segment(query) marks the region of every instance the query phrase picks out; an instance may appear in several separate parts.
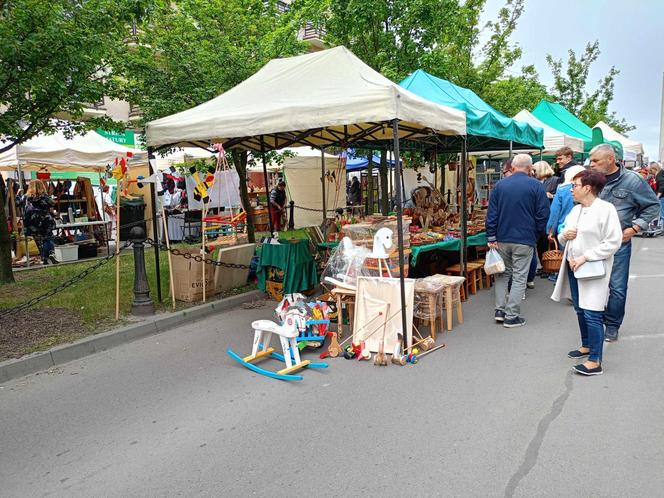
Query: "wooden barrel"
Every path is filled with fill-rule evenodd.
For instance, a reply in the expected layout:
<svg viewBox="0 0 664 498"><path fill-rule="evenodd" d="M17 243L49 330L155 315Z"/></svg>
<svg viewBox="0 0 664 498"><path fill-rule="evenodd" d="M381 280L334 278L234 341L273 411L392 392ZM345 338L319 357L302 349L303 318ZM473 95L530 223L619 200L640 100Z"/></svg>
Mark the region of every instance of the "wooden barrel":
<svg viewBox="0 0 664 498"><path fill-rule="evenodd" d="M269 225L269 216L268 209L264 207L253 207L253 214L254 226L257 231L264 231L268 229Z"/></svg>

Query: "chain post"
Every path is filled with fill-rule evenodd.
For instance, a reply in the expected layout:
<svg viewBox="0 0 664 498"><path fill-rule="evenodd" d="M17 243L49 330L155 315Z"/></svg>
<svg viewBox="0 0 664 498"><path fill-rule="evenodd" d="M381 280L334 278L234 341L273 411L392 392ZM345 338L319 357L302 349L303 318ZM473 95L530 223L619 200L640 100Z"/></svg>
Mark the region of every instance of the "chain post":
<svg viewBox="0 0 664 498"><path fill-rule="evenodd" d="M155 311L153 302L150 296L150 291L146 272L144 247L145 237L145 232L142 227L138 226L131 229L130 236L133 244L134 256L134 286L133 291L134 295L132 303L131 314L140 316L153 315Z"/></svg>

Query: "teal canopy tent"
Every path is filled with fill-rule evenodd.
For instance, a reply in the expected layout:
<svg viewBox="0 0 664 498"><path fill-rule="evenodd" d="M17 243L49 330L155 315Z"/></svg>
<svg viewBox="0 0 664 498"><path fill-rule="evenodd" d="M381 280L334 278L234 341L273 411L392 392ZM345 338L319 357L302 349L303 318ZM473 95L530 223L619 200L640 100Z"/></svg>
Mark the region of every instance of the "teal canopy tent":
<svg viewBox="0 0 664 498"><path fill-rule="evenodd" d="M538 149L543 147L543 130L526 123L517 121L502 114L485 102L471 90L458 86L446 80L434 76L422 70L417 70L401 82L401 86L426 99L433 102L465 111L469 151L484 151L507 150L511 141L513 149Z"/></svg>
<svg viewBox="0 0 664 498"><path fill-rule="evenodd" d="M592 128L586 124L560 104L542 100L531 113L538 119L548 125L564 133L580 139L584 141L584 152L588 152L596 145L603 143L610 143L614 148L619 158L622 159L623 153L622 145L618 142L605 140L601 128Z"/></svg>

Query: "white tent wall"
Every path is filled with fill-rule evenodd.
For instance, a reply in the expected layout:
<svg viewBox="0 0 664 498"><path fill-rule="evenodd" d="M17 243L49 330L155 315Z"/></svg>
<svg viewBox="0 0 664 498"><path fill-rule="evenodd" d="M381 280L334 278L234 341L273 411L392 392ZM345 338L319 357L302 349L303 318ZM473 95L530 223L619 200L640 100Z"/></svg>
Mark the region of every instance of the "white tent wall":
<svg viewBox="0 0 664 498"><path fill-rule="evenodd" d="M534 126L544 129L544 154L550 154L565 146L569 147L575 152L584 153L584 142L580 139L566 134L544 123L528 111L524 109L515 115L513 119L527 123ZM518 151L521 152L535 153L539 151Z"/></svg>
<svg viewBox="0 0 664 498"><path fill-rule="evenodd" d="M323 210L321 176L321 152L307 148L289 149L298 156L285 158L283 165L283 170L287 187L288 201L294 201L296 206L294 214L294 222L296 228L321 225L323 218L322 212L309 211L296 208L300 206L313 209ZM335 172L336 181L325 181L326 199L328 216L333 216L335 208L346 206L346 176L345 167L339 165L337 156L325 154L325 167L327 172Z"/></svg>
<svg viewBox="0 0 664 498"><path fill-rule="evenodd" d="M643 145L639 142L628 138L616 131L603 121L599 121L595 126L595 128L599 128L602 132L605 140L610 141L617 141L622 145L625 152L629 151L637 155L639 154L643 154ZM625 154L625 160L635 160L633 155Z"/></svg>

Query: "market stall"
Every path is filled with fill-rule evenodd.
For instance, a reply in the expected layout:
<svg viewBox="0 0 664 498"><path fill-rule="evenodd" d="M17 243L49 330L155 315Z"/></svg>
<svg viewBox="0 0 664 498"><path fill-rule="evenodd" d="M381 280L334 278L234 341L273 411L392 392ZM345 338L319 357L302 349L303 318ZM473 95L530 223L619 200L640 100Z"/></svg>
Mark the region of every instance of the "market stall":
<svg viewBox="0 0 664 498"><path fill-rule="evenodd" d="M400 270L398 279L390 281L400 296L400 311L413 307L406 299L403 221L400 170L400 147L416 146L458 151L465 149L466 118L464 112L429 102L400 87L373 70L342 46L311 54L272 61L247 80L215 99L183 112L148 123L146 129L147 143L151 149L176 145L193 144L207 147L212 143L221 143L226 150L237 148L259 152L293 146L310 146L320 149L334 146L344 148L354 144L359 147L391 146L396 164L395 181L397 216L396 244ZM399 312L402 334L409 336L408 314ZM290 355L285 352L286 363L291 365Z"/></svg>
<svg viewBox="0 0 664 498"><path fill-rule="evenodd" d="M642 158L644 152L642 143L632 139L628 138L616 131L603 121L600 121L593 127L601 130L605 139L609 141L614 141L618 142L622 145L624 158L625 161L632 161L636 162L639 158Z"/></svg>

